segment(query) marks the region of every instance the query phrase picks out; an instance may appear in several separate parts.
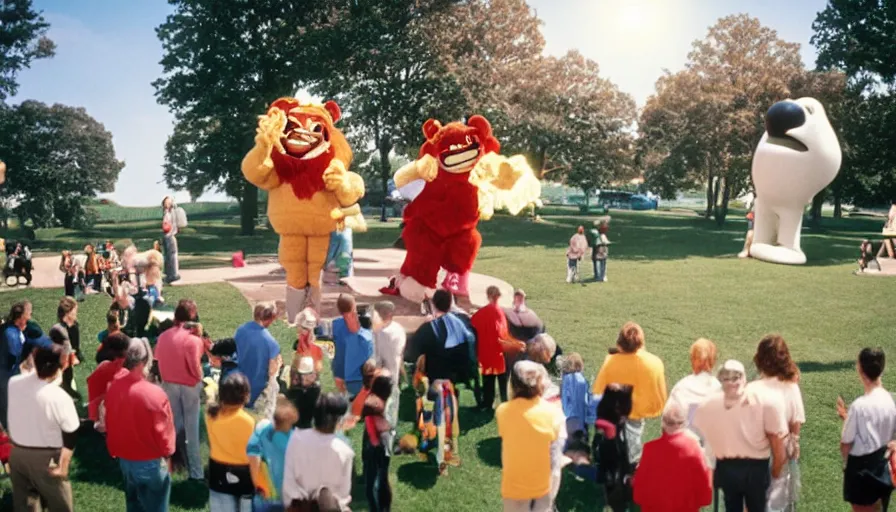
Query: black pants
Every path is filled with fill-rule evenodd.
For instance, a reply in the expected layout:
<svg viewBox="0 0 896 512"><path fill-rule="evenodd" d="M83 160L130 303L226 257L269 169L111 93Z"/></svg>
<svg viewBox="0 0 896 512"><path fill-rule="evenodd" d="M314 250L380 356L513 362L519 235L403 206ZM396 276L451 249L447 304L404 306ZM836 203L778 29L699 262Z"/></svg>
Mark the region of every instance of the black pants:
<svg viewBox="0 0 896 512"><path fill-rule="evenodd" d="M370 512L387 512L391 509L392 493L388 478L390 459L384 446L372 446L365 440L362 455L363 471L366 489L366 495Z"/></svg>
<svg viewBox="0 0 896 512"><path fill-rule="evenodd" d="M747 512L765 512L767 492L771 482L770 466L769 459L718 459L714 473L714 485L724 493L725 511L741 511L746 507Z"/></svg>
<svg viewBox="0 0 896 512"><path fill-rule="evenodd" d="M502 402L507 402L507 389L508 375L506 372L498 375L482 375L483 382L482 395L483 398L482 407L487 408L493 407L495 396L495 387L496 379L499 389L500 396Z"/></svg>

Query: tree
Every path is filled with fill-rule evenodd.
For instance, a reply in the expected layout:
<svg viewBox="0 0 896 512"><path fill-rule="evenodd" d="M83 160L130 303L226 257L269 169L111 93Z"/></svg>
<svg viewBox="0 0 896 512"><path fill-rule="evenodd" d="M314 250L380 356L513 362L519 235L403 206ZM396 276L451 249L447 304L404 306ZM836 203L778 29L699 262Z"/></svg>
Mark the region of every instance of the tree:
<svg viewBox="0 0 896 512"><path fill-rule="evenodd" d="M831 0L823 11L819 13L813 24L814 34L810 42L818 48L818 68L826 70L844 70L850 80L840 121L841 143L844 147L844 161L839 175L833 186L835 206L835 215L839 214L840 200L850 201L858 205L869 206L891 201L896 197L896 151L890 141L896 129L896 40L893 36L896 31L896 4L890 0L863 0L855 1Z"/></svg>
<svg viewBox="0 0 896 512"><path fill-rule="evenodd" d="M58 104L51 106L29 99L15 107L3 106L0 110L0 125L9 136L0 141L0 150L9 155L8 166L16 171L9 174L3 193L5 203L14 205L14 211L24 226L27 220L36 228L58 225L73 228L88 227L95 221L92 211L85 207L86 200L99 194L112 192L124 163L116 159L111 134L82 108L76 108Z"/></svg>
<svg viewBox="0 0 896 512"><path fill-rule="evenodd" d="M0 103L17 93L18 86L17 77L19 72L29 67L33 60L52 57L55 51L55 44L45 36L49 26L41 14L33 9L33 0L3 0L0 4Z"/></svg>
<svg viewBox="0 0 896 512"><path fill-rule="evenodd" d="M622 131L634 124L635 102L606 79L600 77L598 64L573 51L560 58L543 56L544 40L540 30L541 21L524 0L465 1L459 6L436 17L434 24L444 28L435 39L449 69L456 79L471 110L485 115L491 120L505 153L524 153L538 173L558 171L550 175L591 192L618 174L631 170L624 152L632 140Z"/></svg>
<svg viewBox="0 0 896 512"><path fill-rule="evenodd" d="M710 28L706 39L695 42L684 71L674 74L668 73L657 82L657 94L648 101L641 118L641 161L654 166L645 171L653 186L655 180L668 193L685 184L703 185L707 192L706 217L714 216L719 225L724 222L731 197L749 189L752 153L764 130L764 114L772 104L790 95L789 84L804 70L799 55L799 45L780 40L775 31L761 25L757 19L744 15L724 17ZM674 172L671 180L662 176L669 171Z"/></svg>
<svg viewBox="0 0 896 512"><path fill-rule="evenodd" d="M388 194L388 182L393 174L389 156L395 151L402 155L416 157L421 140L421 127L426 118L438 118L444 122L459 118L464 113L464 102L454 81L439 58L438 47L429 40L432 17L452 4L444 0L381 0L376 2L359 2L350 9L338 28L352 38L346 40L349 54L343 67L311 86L315 93L337 99L345 111L349 137L359 154L365 156L369 147L378 157L377 176L383 198ZM382 202L381 219L386 220L386 201Z"/></svg>
<svg viewBox="0 0 896 512"><path fill-rule="evenodd" d="M811 42L818 50L817 66L822 69L841 68L850 76L874 75L881 80L891 85L896 84L896 6L892 0L830 0L825 9L818 14L812 26L814 33Z"/></svg>
<svg viewBox="0 0 896 512"><path fill-rule="evenodd" d="M169 0L175 10L156 31L165 52L162 63L164 75L153 83L159 103L168 107L175 116L175 128L166 145L165 180L171 188L188 190L194 197L209 189L221 190L240 200L242 233L253 233L258 209L258 189L243 179L240 169L242 159L253 143L258 116L265 113L270 103L279 97L294 95L300 85L332 72L345 58L340 41L344 35L336 29L349 6L338 0L322 0L299 6L289 0Z"/></svg>

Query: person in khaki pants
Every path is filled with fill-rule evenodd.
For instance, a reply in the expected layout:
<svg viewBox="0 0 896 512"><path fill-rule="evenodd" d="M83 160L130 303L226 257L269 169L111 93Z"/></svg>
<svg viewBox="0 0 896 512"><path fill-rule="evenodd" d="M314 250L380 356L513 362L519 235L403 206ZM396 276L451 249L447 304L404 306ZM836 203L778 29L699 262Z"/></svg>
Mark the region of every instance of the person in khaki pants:
<svg viewBox="0 0 896 512"><path fill-rule="evenodd" d="M9 420L9 433L13 446L9 463L13 494L13 512L41 511L43 503L49 512L70 512L74 510L71 485L68 479L68 473L80 423L73 401L65 391L54 382L60 377L67 358L64 348L58 345L38 348L33 355L35 372L13 377L9 384L10 409ZM39 504L32 499L35 494L39 497Z"/></svg>

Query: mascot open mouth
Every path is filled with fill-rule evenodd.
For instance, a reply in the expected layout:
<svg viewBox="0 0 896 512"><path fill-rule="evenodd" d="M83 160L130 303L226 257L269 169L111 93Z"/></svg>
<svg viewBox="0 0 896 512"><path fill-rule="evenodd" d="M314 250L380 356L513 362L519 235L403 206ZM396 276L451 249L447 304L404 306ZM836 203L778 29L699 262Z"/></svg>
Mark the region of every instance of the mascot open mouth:
<svg viewBox="0 0 896 512"><path fill-rule="evenodd" d="M467 136L464 143L456 144L452 144L445 150L440 153L440 160L442 167L447 170L454 171L470 167L478 160L481 155L481 145L476 137Z"/></svg>
<svg viewBox="0 0 896 512"><path fill-rule="evenodd" d="M770 144L787 148L794 151L801 152L808 152L809 150L805 144L794 137L786 135L782 137L769 135L767 139L767 143Z"/></svg>
<svg viewBox="0 0 896 512"><path fill-rule="evenodd" d="M322 124L311 122L307 130L295 117L290 117L284 130L283 137L283 142L284 148L288 154L297 158L312 159L319 156L328 150L330 146L329 139L329 134L327 128Z"/></svg>

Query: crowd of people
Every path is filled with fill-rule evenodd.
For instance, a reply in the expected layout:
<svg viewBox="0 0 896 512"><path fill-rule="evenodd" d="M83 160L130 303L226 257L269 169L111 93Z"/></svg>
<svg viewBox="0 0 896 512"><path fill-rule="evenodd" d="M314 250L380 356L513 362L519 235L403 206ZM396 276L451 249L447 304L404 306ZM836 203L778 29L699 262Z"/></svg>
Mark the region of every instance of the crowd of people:
<svg viewBox="0 0 896 512"><path fill-rule="evenodd" d="M746 365L730 358L722 363L715 343L699 338L690 348L691 371L667 392L664 362L646 348L643 328L626 322L590 384L584 358L576 353L564 354L537 314L526 305L526 292L515 290L512 308L500 308L501 290L490 286L487 305L471 314L460 309L448 291L437 291L432 299L434 315L409 338L395 320L393 303L357 304L351 294L338 297L339 317L332 321L333 352L328 354L315 339L322 321L313 309L305 309L296 320L295 352L286 358L268 329L279 316L274 305L260 304L231 337L212 342L203 330L196 302L180 300L172 324L151 341L122 332L118 311L110 311L107 329L98 334L97 367L87 378L87 417L80 418L75 404L84 399L73 386L73 368L83 360L77 302L68 296L59 301L55 325L45 334L33 321L31 303L14 304L3 326L0 346L0 421L14 444L9 462L15 512L24 511L41 502L50 512L75 510L68 473L79 434L103 436L108 453L120 465L128 511L168 510L173 472L207 484L211 511L350 510L355 453L345 433L356 428L362 433L361 467L369 511L391 510L390 458L408 449L434 455L440 475L459 464L457 399L463 385L473 391L479 410L493 415L502 444L501 494L505 511L553 511L565 468L603 483L609 507L618 512L635 503L646 511L695 511L716 501L729 510L788 510L798 498L801 427L806 423L798 369L782 336L768 335L759 342L752 362L759 377L748 383ZM866 393L850 405L837 403L844 424L841 441L844 498L859 512L887 503L892 489L887 454L896 433L896 404L880 383L886 360L882 350L865 348L855 364ZM398 432L402 379L416 392L414 432ZM644 420L661 417L662 437L643 444ZM321 375L325 359L330 359L336 389L322 390ZM203 461L200 430L204 413L209 457Z"/></svg>

